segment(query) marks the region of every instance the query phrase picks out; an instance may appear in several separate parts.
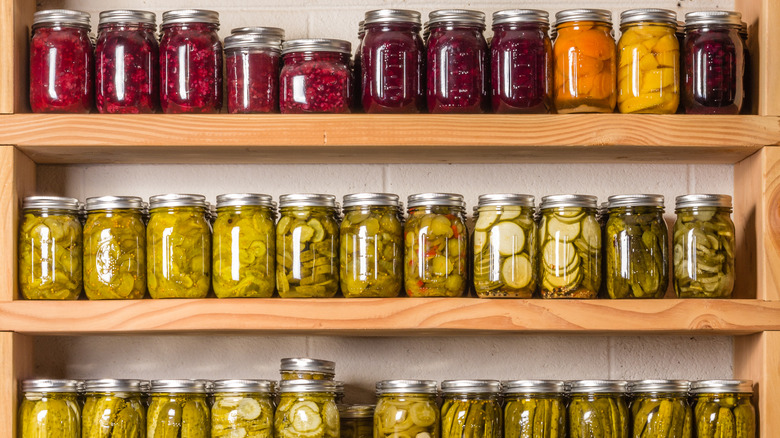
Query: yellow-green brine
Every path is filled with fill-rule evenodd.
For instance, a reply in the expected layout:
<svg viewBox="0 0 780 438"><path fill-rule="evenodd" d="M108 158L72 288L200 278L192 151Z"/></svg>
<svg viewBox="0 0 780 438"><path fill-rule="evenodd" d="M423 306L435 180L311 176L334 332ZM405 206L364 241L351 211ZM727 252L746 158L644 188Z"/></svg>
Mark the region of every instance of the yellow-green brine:
<svg viewBox="0 0 780 438"><path fill-rule="evenodd" d="M633 382L629 386L631 397L632 438L691 438L693 431L693 413L688 401L688 393L690 382L686 381L662 380L644 380Z"/></svg>
<svg viewBox="0 0 780 438"><path fill-rule="evenodd" d="M134 380L99 379L101 380L86 380L85 385L86 397L82 417L82 438L144 438L146 434L146 408L142 402L141 381Z"/></svg>
<svg viewBox="0 0 780 438"><path fill-rule="evenodd" d="M81 438L81 411L78 401L78 380L41 380L26 380L22 382L22 391L24 395L19 408L17 428L17 438Z"/></svg>
<svg viewBox="0 0 780 438"><path fill-rule="evenodd" d="M207 398L208 394L206 382L197 380L152 380L151 385L151 401L147 413L147 438L166 438L170 437L185 438L208 438L211 432L210 423L210 413Z"/></svg>
<svg viewBox="0 0 780 438"><path fill-rule="evenodd" d="M504 401L504 438L519 438L523 437L566 438L567 421L565 397L566 393L566 386L564 381L538 380L515 380L502 383L502 390Z"/></svg>
<svg viewBox="0 0 780 438"><path fill-rule="evenodd" d="M243 437L250 438L273 438L274 407L272 401L272 382L265 380L219 380L214 382L213 392L214 390L213 404L211 411L211 438L221 438Z"/></svg>
<svg viewBox="0 0 780 438"><path fill-rule="evenodd" d="M373 420L375 405L339 405L340 421L340 438L373 438Z"/></svg>
<svg viewBox="0 0 780 438"><path fill-rule="evenodd" d="M280 365L280 372L281 380L333 380L335 376L335 362L320 359L308 358L282 358Z"/></svg>
<svg viewBox="0 0 780 438"><path fill-rule="evenodd" d="M338 410L335 400L335 382L324 380L282 380L279 387L280 399L276 411L274 421L274 430L275 438L340 438L340 419Z"/></svg>
<svg viewBox="0 0 780 438"><path fill-rule="evenodd" d="M498 398L500 394L500 382L493 380L448 380L442 382L441 387L443 402L441 409L441 438L502 438L502 415L501 408Z"/></svg>
<svg viewBox="0 0 780 438"><path fill-rule="evenodd" d="M436 403L437 387L437 382L428 380L386 380L377 382L376 387L378 400L374 415L374 438L440 438L440 412Z"/></svg>
<svg viewBox="0 0 780 438"><path fill-rule="evenodd" d="M691 383L691 393L694 398L694 420L695 427L694 436L698 438L755 438L757 434L756 414L752 401L753 383L749 380L705 380Z"/></svg>
<svg viewBox="0 0 780 438"><path fill-rule="evenodd" d="M569 433L572 438L607 438L628 438L630 432L629 413L626 400L626 381L587 380L571 382L571 395L568 409L569 425Z"/></svg>

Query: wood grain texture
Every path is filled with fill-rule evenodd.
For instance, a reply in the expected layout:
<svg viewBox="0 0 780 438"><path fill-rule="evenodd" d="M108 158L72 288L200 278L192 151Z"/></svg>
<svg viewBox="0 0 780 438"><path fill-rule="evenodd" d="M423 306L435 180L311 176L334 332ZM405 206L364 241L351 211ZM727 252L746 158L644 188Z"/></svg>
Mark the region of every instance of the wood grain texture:
<svg viewBox="0 0 780 438"><path fill-rule="evenodd" d="M12 146L0 146L0 213L0 231L0 271L3 275L0 275L0 301L10 301L17 298L18 285L17 278L17 230L20 213L21 202L24 197L34 194L36 183L36 169L35 164L21 152Z"/></svg>
<svg viewBox="0 0 780 438"><path fill-rule="evenodd" d="M30 337L8 332L0 332L0 381L0 437L16 437L17 403L19 399L19 383L24 379L32 377L33 361L32 341Z"/></svg>
<svg viewBox="0 0 780 438"><path fill-rule="evenodd" d="M754 380L754 404L757 408L759 427L759 438L770 438L775 437L780 429L780 405L777 400L780 393L780 332L774 331L735 338L734 363L734 378Z"/></svg>
<svg viewBox="0 0 780 438"><path fill-rule="evenodd" d="M780 45L780 29L776 24L780 18L780 3L776 0L735 0L735 10L742 12L744 21L748 23L749 33L749 47L751 59L754 90L754 97L759 97L754 102L754 107L759 115L780 115L780 103L776 97L780 91L780 78L776 73L780 65L780 60L777 56L777 49Z"/></svg>
<svg viewBox="0 0 780 438"><path fill-rule="evenodd" d="M35 9L36 2L29 0L0 0L0 113L7 113L28 111L27 92L28 49L29 31Z"/></svg>

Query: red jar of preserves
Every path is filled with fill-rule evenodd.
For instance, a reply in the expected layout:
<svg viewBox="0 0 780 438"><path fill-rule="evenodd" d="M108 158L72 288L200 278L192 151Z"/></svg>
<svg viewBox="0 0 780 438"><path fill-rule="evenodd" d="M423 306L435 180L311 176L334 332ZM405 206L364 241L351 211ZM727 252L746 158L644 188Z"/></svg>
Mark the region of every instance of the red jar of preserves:
<svg viewBox="0 0 780 438"><path fill-rule="evenodd" d="M350 67L351 45L348 41L329 39L301 39L284 42L282 50L283 65L280 77L280 113L349 113L352 91L352 83Z"/></svg>
<svg viewBox="0 0 780 438"><path fill-rule="evenodd" d="M226 64L228 112L233 113L266 113L278 111L278 80L281 48L279 40L271 39L255 34L231 35L225 39L225 50Z"/></svg>

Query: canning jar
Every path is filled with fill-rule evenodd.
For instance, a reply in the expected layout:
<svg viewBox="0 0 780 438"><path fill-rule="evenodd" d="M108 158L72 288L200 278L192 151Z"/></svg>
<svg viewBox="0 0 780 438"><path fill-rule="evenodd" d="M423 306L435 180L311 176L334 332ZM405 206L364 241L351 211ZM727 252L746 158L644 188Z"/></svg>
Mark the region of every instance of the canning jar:
<svg viewBox="0 0 780 438"><path fill-rule="evenodd" d="M616 103L616 47L612 32L611 12L607 10L595 9L562 10L556 14L556 25L557 37L554 47L555 76L554 83L554 99L556 108L559 113L610 113L614 111Z"/></svg>
<svg viewBox="0 0 780 438"><path fill-rule="evenodd" d="M280 369L281 380L333 380L335 376L335 362L325 360L309 358L282 358Z"/></svg>
<svg viewBox="0 0 780 438"><path fill-rule="evenodd" d="M147 414L147 431L146 438L163 438L170 437L193 438L202 438L209 435L210 428L210 413L207 400L208 392L205 381L191 380L152 380L151 385L151 401Z"/></svg>
<svg viewBox="0 0 780 438"><path fill-rule="evenodd" d="M571 381L571 390L570 403L568 408L569 420L569 433L571 437L608 436L615 438L628 438L630 430L629 423L629 414L625 398L626 382L620 381L590 380Z"/></svg>
<svg viewBox="0 0 780 438"><path fill-rule="evenodd" d="M437 387L436 381L424 380L385 380L376 383L376 392L378 400L374 415L373 425L374 429L373 438L392 438L402 436L440 438L440 414L436 403Z"/></svg>
<svg viewBox="0 0 780 438"><path fill-rule="evenodd" d="M493 13L493 37L490 44L491 56L491 90L492 110L497 113L548 113L553 111L552 98L552 77L553 73L552 44L548 35L549 25L548 12L539 10L505 10Z"/></svg>
<svg viewBox="0 0 780 438"><path fill-rule="evenodd" d="M152 298L205 298L209 291L211 280L211 237L210 226L206 218L205 196L190 194L165 194L150 197L151 218L147 227L147 273L148 289Z"/></svg>
<svg viewBox="0 0 780 438"><path fill-rule="evenodd" d="M605 239L606 286L608 298L661 298L665 295L668 284L668 228L663 217L664 209L664 197L660 195L616 195L609 197L608 212Z"/></svg>
<svg viewBox="0 0 780 438"><path fill-rule="evenodd" d="M213 264L213 289L218 298L254 297L272 297L275 287L275 226L274 219L275 213L271 196L258 194L224 194L217 197L217 216L214 223L212 256Z"/></svg>
<svg viewBox="0 0 780 438"><path fill-rule="evenodd" d="M504 415L503 424L505 437L535 437L562 438L566 437L567 423L565 394L566 390L565 382L561 381L539 380L516 380L502 383L502 391L504 402Z"/></svg>
<svg viewBox="0 0 780 438"><path fill-rule="evenodd" d="M283 64L280 77L280 113L349 113L353 90L350 66L351 42L331 39L301 39L283 42L282 55Z"/></svg>
<svg viewBox="0 0 780 438"><path fill-rule="evenodd" d="M622 35L618 44L618 109L622 113L676 114L680 96L680 86L679 45L676 35L677 24L675 11L662 9L634 9L625 11L621 15L621 27Z"/></svg>
<svg viewBox="0 0 780 438"><path fill-rule="evenodd" d="M489 110L490 106L489 94L490 90L488 69L489 57L488 47L483 34L485 27L485 14L479 11L463 10L437 10L429 14L430 37L428 41L426 62L427 68L427 108L432 113L481 113Z"/></svg>
<svg viewBox="0 0 780 438"><path fill-rule="evenodd" d="M468 236L465 224L465 205L462 195L447 193L425 193L408 196L408 210L409 216L405 224L405 284L407 295L414 297L449 296L454 297L461 296L465 292L468 272L467 241Z"/></svg>
<svg viewBox="0 0 780 438"><path fill-rule="evenodd" d="M375 409L375 405L339 405L340 421L340 438L373 438L373 418Z"/></svg>
<svg viewBox="0 0 780 438"><path fill-rule="evenodd" d="M102 379L100 380L87 380L84 385L86 396L82 417L82 436L88 438L102 436L120 436L130 438L142 438L146 436L144 432L146 425L146 409L142 401L140 380L126 380Z"/></svg>
<svg viewBox="0 0 780 438"><path fill-rule="evenodd" d="M159 75L158 71L159 53L159 45L156 36L156 16L153 12L128 10L101 11L98 36L96 46L96 98L97 108L100 113L135 114L142 113L153 113L159 109Z"/></svg>
<svg viewBox="0 0 780 438"><path fill-rule="evenodd" d="M214 401L211 411L211 436L242 437L265 437L269 438L273 436L273 428L274 410L272 402L272 386L270 381L264 380L219 380L214 382Z"/></svg>
<svg viewBox="0 0 780 438"><path fill-rule="evenodd" d="M225 38L225 49L227 84L227 100L229 113L268 113L278 111L278 77L280 66L280 56L281 44L280 40L264 37L257 34L245 34L241 35L232 35Z"/></svg>
<svg viewBox="0 0 780 438"><path fill-rule="evenodd" d="M755 438L757 431L756 416L755 409L752 403L753 382L749 380L706 380L691 383L691 393L694 399L694 416L693 421L695 425L694 436L701 438L727 437L732 438Z"/></svg>
<svg viewBox="0 0 780 438"><path fill-rule="evenodd" d="M142 299L146 292L146 231L141 214L142 198L130 196L103 196L105 197L88 198L86 202L87 220L83 233L84 255L83 259L84 273L84 289L88 299Z"/></svg>
<svg viewBox="0 0 780 438"><path fill-rule="evenodd" d="M396 297L403 287L403 226L401 221L399 197L393 194L377 193L358 193L344 196L343 203L344 218L340 228L340 277L342 294L346 297Z"/></svg>
<svg viewBox="0 0 780 438"><path fill-rule="evenodd" d="M76 300L82 289L82 226L78 217L78 200L73 198L45 196L34 196L23 199L23 217L19 226L18 249L18 273L20 290L23 297L27 299L62 300Z"/></svg>
<svg viewBox="0 0 780 438"><path fill-rule="evenodd" d="M441 409L441 438L459 438L463 437L502 438L502 419L501 406L498 400L500 393L500 382L493 380L446 380L441 383L443 402Z"/></svg>
<svg viewBox="0 0 780 438"><path fill-rule="evenodd" d="M222 47L217 31L219 27L219 15L216 11L189 9L165 11L161 28L162 32L160 43L160 67L161 107L164 113L172 114L181 113L218 113L222 107Z"/></svg>
<svg viewBox="0 0 780 438"><path fill-rule="evenodd" d="M37 379L23 381L21 386L24 394L18 413L17 433L19 438L37 437L54 438L81 438L81 411L78 400L78 380L51 380Z"/></svg>
<svg viewBox="0 0 780 438"><path fill-rule="evenodd" d="M543 197L540 208L542 215L539 231L540 259L538 277L541 284L541 294L543 298L597 298L601 281L601 229L596 219L597 197L588 195L553 195Z"/></svg>
<svg viewBox="0 0 780 438"><path fill-rule="evenodd" d="M644 380L631 383L629 389L632 398L631 407L632 428L635 437L655 437L662 436L670 438L688 438L692 437L693 424L691 407L688 402L688 390L691 382L685 381L663 380Z"/></svg>
<svg viewBox="0 0 780 438"><path fill-rule="evenodd" d="M322 380L281 380L280 385L280 399L274 418L274 436L288 438L308 438L312 437L325 438L339 438L340 428L340 419L334 396L334 382Z"/></svg>
<svg viewBox="0 0 780 438"><path fill-rule="evenodd" d="M679 298L730 298L735 284L735 227L731 219L732 205L732 197L727 195L685 195L676 197L676 209L677 219L674 224L673 237L673 251L674 289Z"/></svg>
<svg viewBox="0 0 780 438"><path fill-rule="evenodd" d="M90 38L90 16L87 12L59 9L36 11L33 20L29 72L30 76L29 93L31 111L37 113L90 113L94 103L93 77L94 64L93 44Z"/></svg>
<svg viewBox="0 0 780 438"><path fill-rule="evenodd" d="M424 109L425 88L424 83L424 67L425 47L420 35L420 13L415 11L391 9L368 11L365 15L365 36L361 43L361 75L356 79L362 82L361 102L366 113L417 113Z"/></svg>

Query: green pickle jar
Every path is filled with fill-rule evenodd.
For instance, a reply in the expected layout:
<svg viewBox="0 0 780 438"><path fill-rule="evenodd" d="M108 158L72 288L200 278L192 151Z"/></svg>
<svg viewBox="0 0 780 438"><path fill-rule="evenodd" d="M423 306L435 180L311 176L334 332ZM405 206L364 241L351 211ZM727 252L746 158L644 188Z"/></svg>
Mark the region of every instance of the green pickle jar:
<svg viewBox="0 0 780 438"><path fill-rule="evenodd" d="M441 409L441 438L502 438L502 416L500 404L498 400L500 393L500 382L493 380L448 380L442 382L441 387L443 402Z"/></svg>
<svg viewBox="0 0 780 438"><path fill-rule="evenodd" d="M114 437L139 438L145 437L146 419L146 408L143 403L141 381L137 380L124 380L102 379L85 381L86 401L83 408L82 421L82 438Z"/></svg>
<svg viewBox="0 0 780 438"><path fill-rule="evenodd" d="M89 300L114 299L142 299L146 292L146 230L142 215L142 198L127 196L105 196L94 198L88 198L86 202L87 219L84 228L84 255L83 259L84 273L84 289Z"/></svg>
<svg viewBox="0 0 780 438"><path fill-rule="evenodd" d="M276 277L277 289L281 298L332 298L339 290L339 262L338 258L339 242L338 212L334 196L325 194L289 194L280 196L280 218L276 228Z"/></svg>
<svg viewBox="0 0 780 438"><path fill-rule="evenodd" d="M375 405L339 405L340 421L340 438L373 438L373 418L375 409Z"/></svg>
<svg viewBox="0 0 780 438"><path fill-rule="evenodd" d="M225 194L217 196L217 217L214 223L212 256L213 264L213 289L218 298L236 298L240 297L267 298L272 296L275 288L275 231L274 210L271 196L258 194Z"/></svg>
<svg viewBox="0 0 780 438"><path fill-rule="evenodd" d="M78 399L78 380L53 380L37 379L22 381L23 398L19 408L17 428L17 438L81 438L81 411Z"/></svg>
<svg viewBox="0 0 780 438"><path fill-rule="evenodd" d="M601 229L596 218L597 197L588 195L553 195L543 197L540 208L542 216L539 228L539 240L541 255L538 264L538 274L541 284L541 294L543 298L597 298L601 281Z"/></svg>
<svg viewBox="0 0 780 438"><path fill-rule="evenodd" d="M73 198L46 196L33 196L23 199L23 217L19 226L18 247L18 273L20 290L23 297L32 300L76 300L82 290L82 225L78 217L79 201Z"/></svg>
<svg viewBox="0 0 780 438"><path fill-rule="evenodd" d="M405 286L408 297L458 297L464 295L468 281L468 235L465 222L465 205L462 195L447 193L425 193L408 196L408 218L405 224Z"/></svg>
<svg viewBox="0 0 780 438"><path fill-rule="evenodd" d="M374 438L440 438L440 413L436 403L437 389L437 382L428 380L386 380L377 382L376 387L378 400L374 415Z"/></svg>
<svg viewBox="0 0 780 438"><path fill-rule="evenodd" d="M606 266L605 279L607 296L612 299L625 298L661 298L665 295L668 284L668 228L663 217L664 209L664 196L643 194L641 195L617 195L609 197L608 214L605 237L605 260Z"/></svg>
<svg viewBox="0 0 780 438"><path fill-rule="evenodd" d="M535 292L537 283L535 270L537 254L536 242L537 228L533 218L534 210L534 197L529 195L507 194L480 195L473 239L473 277L476 294L482 298L498 297L517 298L531 298Z"/></svg>
<svg viewBox="0 0 780 438"><path fill-rule="evenodd" d="M751 402L753 381L748 380L705 380L691 383L691 393L694 398L694 417L695 431L694 435L698 438L755 438L757 433L756 415L754 407Z"/></svg>
<svg viewBox="0 0 780 438"><path fill-rule="evenodd" d="M571 381L571 396L568 410L569 422L569 429L571 438L629 438L629 414L626 402L626 382L622 381L594 380Z"/></svg>
<svg viewBox="0 0 780 438"><path fill-rule="evenodd" d="M735 282L735 227L730 216L732 211L732 197L727 195L705 194L680 195L676 199L676 207L677 219L674 224L673 241L673 254L674 288L678 298L731 298Z"/></svg>
<svg viewBox="0 0 780 438"><path fill-rule="evenodd" d="M324 380L282 380L279 387L280 399L274 418L274 430L275 438L339 438L340 430L340 419L338 409L335 402L335 382Z"/></svg>
<svg viewBox="0 0 780 438"><path fill-rule="evenodd" d="M211 411L211 438L223 437L273 438L273 430L274 408L272 402L272 382L265 380L219 380L214 382L214 401Z"/></svg>
<svg viewBox="0 0 780 438"><path fill-rule="evenodd" d="M335 376L335 362L325 360L309 358L283 358L281 361L280 372L281 380L333 380Z"/></svg>
<svg viewBox="0 0 780 438"><path fill-rule="evenodd" d="M340 227L340 281L343 295L348 298L371 297L395 297L399 295L403 284L403 226L399 214L399 197L393 194L377 193L358 193L344 196L343 201L344 218Z"/></svg>
<svg viewBox="0 0 780 438"><path fill-rule="evenodd" d="M530 437L561 438L566 438L567 422L565 397L566 393L566 384L562 381L540 380L516 380L502 383L502 392L504 400L504 436L508 438Z"/></svg>
<svg viewBox="0 0 780 438"><path fill-rule="evenodd" d="M629 389L632 399L630 410L631 411L633 438L691 438L693 428L692 411L688 401L688 393L690 382L686 381L664 380L643 380L630 383Z"/></svg>
<svg viewBox="0 0 780 438"><path fill-rule="evenodd" d="M205 381L191 380L152 380L151 385L151 402L147 412L147 438L166 438L170 437L187 438L208 438L210 434L210 413L207 399L208 393Z"/></svg>

